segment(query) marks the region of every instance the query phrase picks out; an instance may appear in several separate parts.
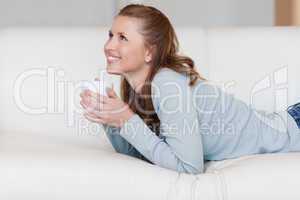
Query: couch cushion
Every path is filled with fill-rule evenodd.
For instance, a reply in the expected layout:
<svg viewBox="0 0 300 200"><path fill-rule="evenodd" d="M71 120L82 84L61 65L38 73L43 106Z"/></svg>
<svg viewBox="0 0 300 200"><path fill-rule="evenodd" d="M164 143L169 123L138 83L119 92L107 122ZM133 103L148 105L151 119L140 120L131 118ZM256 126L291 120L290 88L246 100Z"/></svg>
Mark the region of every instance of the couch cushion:
<svg viewBox="0 0 300 200"><path fill-rule="evenodd" d="M287 106L300 101L300 86L299 81L300 67L300 61L298 53L300 50L300 27L290 27L233 27L227 28L214 28L208 29L208 41L209 78L214 81L218 82L227 92L235 94L239 98L259 109L270 111L284 110Z"/></svg>
<svg viewBox="0 0 300 200"><path fill-rule="evenodd" d="M300 169L300 152L291 152L289 153L275 153L244 156L239 158L220 161L210 161L206 166L206 173L213 174L218 177L217 180L217 191L221 191L222 195L221 199L240 200L238 199L252 200L279 199L277 200L284 199L295 200L300 198L299 184L298 181L300 177L299 169ZM202 183L199 183L199 187L201 187Z"/></svg>
<svg viewBox="0 0 300 200"><path fill-rule="evenodd" d="M91 200L108 199L159 199L163 200L167 199L168 192L172 185L178 179L178 173L148 163L133 157L117 153L112 148L105 136L85 136L71 137L47 136L36 133L30 133L26 132L18 133L7 132L0 134L0 169L0 184L1 188L0 195L0 199L20 200L20 199L71 200L87 199Z"/></svg>
<svg viewBox="0 0 300 200"><path fill-rule="evenodd" d="M52 136L29 132L22 132L16 133L10 132L2 133L0 135L0 161L1 165L0 176L0 183L1 187L0 198L14 200L25 199L73 199L71 200L86 198L91 199L175 199L197 199L210 200L229 199L233 200L246 199L252 200L279 199L285 198L290 200L299 199L300 195L297 184L300 177L299 169L300 165L300 153L294 153L267 154L244 156L239 158L220 161L205 162L205 174L194 175L179 173L156 166L135 158L114 152L105 135L68 137L53 135Z"/></svg>

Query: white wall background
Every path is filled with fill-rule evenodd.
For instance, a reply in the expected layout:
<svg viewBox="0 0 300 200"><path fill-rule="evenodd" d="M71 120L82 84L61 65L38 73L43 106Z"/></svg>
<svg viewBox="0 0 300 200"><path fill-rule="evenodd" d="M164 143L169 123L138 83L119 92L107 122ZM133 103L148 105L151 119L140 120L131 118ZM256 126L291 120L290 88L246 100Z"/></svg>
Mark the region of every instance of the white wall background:
<svg viewBox="0 0 300 200"><path fill-rule="evenodd" d="M116 8L115 1L109 0L0 0L0 26L82 26L105 25L110 24L114 12Z"/></svg>
<svg viewBox="0 0 300 200"><path fill-rule="evenodd" d="M131 1L117 0L0 0L0 26L79 26L110 25L113 16L117 11L119 7ZM157 7L167 14L175 26L272 26L274 19L274 0L184 0L145 0L137 2L143 2Z"/></svg>
<svg viewBox="0 0 300 200"><path fill-rule="evenodd" d="M187 4L179 0L174 0L175 4L166 5L166 1L161 1L161 7L166 10L178 25L190 25L213 26L223 26L246 25L273 25L273 0L199 0L191 1L191 3Z"/></svg>
<svg viewBox="0 0 300 200"><path fill-rule="evenodd" d="M179 0L143 0L139 1L135 0L129 1L127 2L142 2L147 4L152 5L160 9L169 16L173 24L179 26L272 26L274 19L274 7L275 3L274 0L185 0L187 1ZM124 5L126 1L121 1L121 5Z"/></svg>

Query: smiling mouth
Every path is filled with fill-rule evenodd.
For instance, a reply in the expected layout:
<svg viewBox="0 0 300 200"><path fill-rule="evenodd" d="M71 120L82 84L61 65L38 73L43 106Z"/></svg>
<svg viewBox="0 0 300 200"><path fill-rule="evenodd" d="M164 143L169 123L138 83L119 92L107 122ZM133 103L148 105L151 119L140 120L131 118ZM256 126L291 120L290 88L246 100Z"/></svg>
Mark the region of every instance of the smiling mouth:
<svg viewBox="0 0 300 200"><path fill-rule="evenodd" d="M107 62L110 64L117 62L118 62L122 59L120 57L110 56L107 57Z"/></svg>

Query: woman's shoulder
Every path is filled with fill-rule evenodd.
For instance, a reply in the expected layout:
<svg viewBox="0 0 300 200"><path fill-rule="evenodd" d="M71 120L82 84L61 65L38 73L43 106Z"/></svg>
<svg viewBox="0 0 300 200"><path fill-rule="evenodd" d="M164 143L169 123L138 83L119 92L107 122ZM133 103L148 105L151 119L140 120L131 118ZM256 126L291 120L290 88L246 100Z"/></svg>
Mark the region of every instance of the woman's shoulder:
<svg viewBox="0 0 300 200"><path fill-rule="evenodd" d="M172 69L168 68L160 68L156 73L151 83L152 97L152 98L157 97L163 98L166 97L181 93L181 91L185 91L188 90L188 81L186 77L182 74L179 73Z"/></svg>
<svg viewBox="0 0 300 200"><path fill-rule="evenodd" d="M160 84L168 82L169 84L174 83L180 84L180 85L184 86L188 86L189 84L190 78L185 74L178 72L173 69L165 67L160 69L159 69L154 76L153 81L155 84ZM200 84L201 85L205 84L206 83L210 85L211 85L210 81L199 79L198 80L195 84L194 87Z"/></svg>
<svg viewBox="0 0 300 200"><path fill-rule="evenodd" d="M154 77L152 83L152 89L153 93L158 92L155 90L159 90L159 94L163 93L166 94L191 91L193 95L202 95L215 96L224 95L225 91L223 91L222 86L220 83L214 81L208 80L201 80L199 79L192 87L189 85L189 81L190 81L189 77L174 70L170 68L160 68Z"/></svg>
<svg viewBox="0 0 300 200"><path fill-rule="evenodd" d="M155 83L161 83L170 82L175 82L187 80L187 77L184 75L170 68L164 67L159 69L154 76L153 81Z"/></svg>
<svg viewBox="0 0 300 200"><path fill-rule="evenodd" d="M158 71L155 75L152 81L151 86L151 96L154 108L158 115L162 112L158 112L162 109L159 108L165 108L161 110L169 110L167 109L174 110L182 105L179 104L185 101L184 97L189 96L186 94L190 91L189 88L188 81L186 76L180 73L179 73L172 69L168 68L162 68L158 70Z"/></svg>
<svg viewBox="0 0 300 200"><path fill-rule="evenodd" d="M161 68L156 72L155 77L167 74L171 74L175 75L179 74L179 73L172 69L167 67L162 67L164 68Z"/></svg>

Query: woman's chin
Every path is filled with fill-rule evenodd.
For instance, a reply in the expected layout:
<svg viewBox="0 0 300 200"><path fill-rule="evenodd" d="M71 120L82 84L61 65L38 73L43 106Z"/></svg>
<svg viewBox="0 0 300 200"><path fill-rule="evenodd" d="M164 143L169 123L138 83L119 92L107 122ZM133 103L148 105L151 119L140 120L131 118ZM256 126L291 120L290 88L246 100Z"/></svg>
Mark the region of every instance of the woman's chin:
<svg viewBox="0 0 300 200"><path fill-rule="evenodd" d="M106 67L108 68L106 69L108 74L121 75L122 73L120 70L114 69L110 67Z"/></svg>

